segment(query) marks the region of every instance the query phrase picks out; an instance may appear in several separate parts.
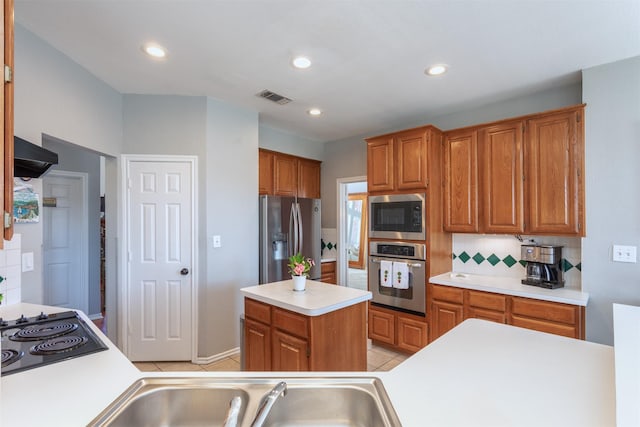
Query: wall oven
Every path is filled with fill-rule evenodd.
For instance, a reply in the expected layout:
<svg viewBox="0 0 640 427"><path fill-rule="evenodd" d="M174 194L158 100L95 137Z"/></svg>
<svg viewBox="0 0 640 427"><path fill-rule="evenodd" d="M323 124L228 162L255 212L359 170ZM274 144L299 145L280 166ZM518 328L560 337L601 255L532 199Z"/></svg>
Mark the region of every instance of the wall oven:
<svg viewBox="0 0 640 427"><path fill-rule="evenodd" d="M402 242L388 242L370 242L368 269L368 279L369 289L372 293L371 303L420 315L426 315L426 249L424 244L417 244ZM407 274L405 280L399 280L403 272Z"/></svg>
<svg viewBox="0 0 640 427"><path fill-rule="evenodd" d="M425 193L416 193L414 194L407 194L385 195L369 196L369 237L374 238L383 238L403 240L425 240L426 236L425 227L426 223L425 212Z"/></svg>

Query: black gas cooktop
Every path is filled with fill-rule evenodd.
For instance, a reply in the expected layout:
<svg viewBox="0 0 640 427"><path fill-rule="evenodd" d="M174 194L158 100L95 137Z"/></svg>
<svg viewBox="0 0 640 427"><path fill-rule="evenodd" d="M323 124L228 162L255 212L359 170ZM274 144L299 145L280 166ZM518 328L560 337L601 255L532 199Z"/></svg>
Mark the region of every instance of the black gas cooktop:
<svg viewBox="0 0 640 427"><path fill-rule="evenodd" d="M6 375L23 371L104 350L108 348L75 311L46 314L42 313L38 316L30 317L21 316L17 319L8 321L0 318L1 344L1 375Z"/></svg>

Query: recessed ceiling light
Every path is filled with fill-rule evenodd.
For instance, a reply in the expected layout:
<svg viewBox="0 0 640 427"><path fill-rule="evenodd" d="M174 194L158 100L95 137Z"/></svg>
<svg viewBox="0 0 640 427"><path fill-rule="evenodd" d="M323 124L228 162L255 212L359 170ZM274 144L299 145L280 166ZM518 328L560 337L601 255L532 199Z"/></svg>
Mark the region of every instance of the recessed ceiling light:
<svg viewBox="0 0 640 427"><path fill-rule="evenodd" d="M146 54L155 58L162 58L166 57L166 50L162 47L156 44L147 44L143 46L142 45L142 49Z"/></svg>
<svg viewBox="0 0 640 427"><path fill-rule="evenodd" d="M448 69L447 65L441 64L437 64L429 67L425 70L425 74L429 75L430 76L436 76L444 74L447 70Z"/></svg>
<svg viewBox="0 0 640 427"><path fill-rule="evenodd" d="M301 69L305 69L310 67L311 66L311 62L309 58L302 56L297 56L299 57L295 57L292 61L292 65L296 68Z"/></svg>
<svg viewBox="0 0 640 427"><path fill-rule="evenodd" d="M323 111L317 108L312 108L308 110L307 113L312 116L318 116L322 115Z"/></svg>

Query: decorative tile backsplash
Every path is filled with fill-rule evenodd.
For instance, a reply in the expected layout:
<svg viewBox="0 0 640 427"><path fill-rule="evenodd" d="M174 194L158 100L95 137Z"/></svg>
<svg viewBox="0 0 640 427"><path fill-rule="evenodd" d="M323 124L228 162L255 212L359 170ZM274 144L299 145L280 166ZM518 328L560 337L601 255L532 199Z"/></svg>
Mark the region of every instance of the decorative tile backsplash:
<svg viewBox="0 0 640 427"><path fill-rule="evenodd" d="M21 235L15 233L11 241L4 241L4 249L0 251L0 275L5 279L0 284L0 291L3 295L2 305L21 303Z"/></svg>
<svg viewBox="0 0 640 427"><path fill-rule="evenodd" d="M321 259L337 259L337 229L333 228L321 228Z"/></svg>
<svg viewBox="0 0 640 427"><path fill-rule="evenodd" d="M454 234L452 246L452 272L522 278L525 276L525 267L526 263L521 260L521 245L531 243L562 246L562 263L566 288L581 289L581 238L533 236L521 236L525 241L521 242L513 236L489 235Z"/></svg>

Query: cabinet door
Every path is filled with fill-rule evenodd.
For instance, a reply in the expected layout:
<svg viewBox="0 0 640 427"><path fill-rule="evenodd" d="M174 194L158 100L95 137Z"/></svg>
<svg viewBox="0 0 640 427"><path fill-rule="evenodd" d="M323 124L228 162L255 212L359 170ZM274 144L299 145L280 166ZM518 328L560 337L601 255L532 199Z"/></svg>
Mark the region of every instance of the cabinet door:
<svg viewBox="0 0 640 427"><path fill-rule="evenodd" d="M445 135L444 146L444 190L443 194L444 218L444 230L452 232L479 232L478 211L478 188L477 153L477 131L467 131L452 132Z"/></svg>
<svg viewBox="0 0 640 427"><path fill-rule="evenodd" d="M390 191L394 189L394 172L393 149L393 137L387 136L368 140L367 153L367 183L369 192L384 191Z"/></svg>
<svg viewBox="0 0 640 427"><path fill-rule="evenodd" d="M393 314L377 310L371 306L369 308L368 335L370 339L393 345L395 344L395 317Z"/></svg>
<svg viewBox="0 0 640 427"><path fill-rule="evenodd" d="M285 333L274 329L273 332L273 351L272 370L277 371L309 371L308 346L308 341Z"/></svg>
<svg viewBox="0 0 640 427"><path fill-rule="evenodd" d="M433 301L431 307L432 311L431 316L431 334L432 332L431 341L441 336L462 322L463 318L463 307L462 305L439 301Z"/></svg>
<svg viewBox="0 0 640 427"><path fill-rule="evenodd" d="M0 187L3 191L0 195L0 207L3 207L4 211L0 213L0 224L4 225L4 212L9 213L8 218L10 222L7 228L4 228L4 240L11 240L13 236L13 172L14 152L13 148L14 144L14 79L12 75L11 81L7 82L3 79L3 95L4 115L0 119L2 126L0 126L4 131L4 144L0 144L0 151L3 151L4 165L0 164ZM5 66L8 66L13 74L14 68L14 0L4 0L3 15L4 28L3 41L3 54ZM0 250L3 245L3 239L0 238Z"/></svg>
<svg viewBox="0 0 640 427"><path fill-rule="evenodd" d="M427 133L423 130L399 134L395 140L397 172L397 181L396 188L400 190L409 189L419 189L426 188L428 183L427 178L427 143Z"/></svg>
<svg viewBox="0 0 640 427"><path fill-rule="evenodd" d="M298 159L298 187L297 191L298 197L307 198L320 198L321 196L320 183L321 163L316 161L305 159Z"/></svg>
<svg viewBox="0 0 640 427"><path fill-rule="evenodd" d="M293 197L297 195L298 162L297 158L285 155L275 154L274 163L274 191L275 195Z"/></svg>
<svg viewBox="0 0 640 427"><path fill-rule="evenodd" d="M583 162L582 155L584 149L581 117L583 108L577 110L558 113L528 120L527 125L527 135L525 156L527 160L525 175L527 183L529 205L527 227L527 233L551 234L584 235L583 225L584 221L584 178L580 176Z"/></svg>
<svg viewBox="0 0 640 427"><path fill-rule="evenodd" d="M523 153L522 145L524 129L523 122L516 122L506 123L479 130L479 142L478 142L482 175L481 199L482 203L482 231L488 233L524 233Z"/></svg>
<svg viewBox="0 0 640 427"><path fill-rule="evenodd" d="M398 348L412 352L416 352L426 346L428 341L427 324L425 321L420 321L407 317L402 314L398 314L397 321L397 344Z"/></svg>
<svg viewBox="0 0 640 427"><path fill-rule="evenodd" d="M248 371L271 371L271 334L269 326L249 319L245 319L245 340L244 344L245 348L245 369Z"/></svg>
<svg viewBox="0 0 640 427"><path fill-rule="evenodd" d="M335 284L337 283L336 276L336 261L330 261L328 262L322 262L321 267L321 281L325 283Z"/></svg>
<svg viewBox="0 0 640 427"><path fill-rule="evenodd" d="M259 150L259 194L261 195L265 194L270 195L274 193L274 154L271 152Z"/></svg>

